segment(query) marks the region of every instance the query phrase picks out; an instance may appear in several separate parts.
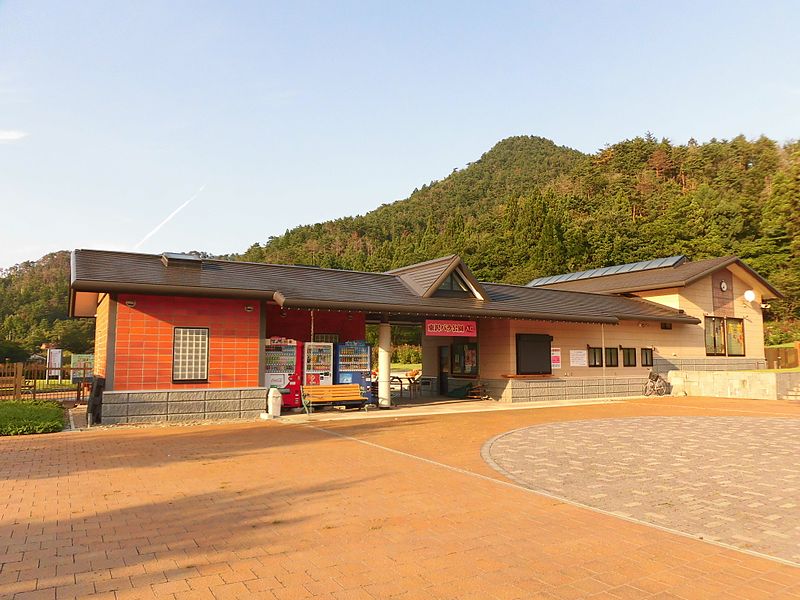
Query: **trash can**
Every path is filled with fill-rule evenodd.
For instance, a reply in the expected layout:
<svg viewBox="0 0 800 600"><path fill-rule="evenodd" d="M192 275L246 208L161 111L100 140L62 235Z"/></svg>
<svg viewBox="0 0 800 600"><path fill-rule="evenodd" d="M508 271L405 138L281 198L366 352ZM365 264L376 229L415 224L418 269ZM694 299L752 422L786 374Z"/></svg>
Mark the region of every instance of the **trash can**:
<svg viewBox="0 0 800 600"><path fill-rule="evenodd" d="M278 388L270 388L268 394L267 399L268 415L272 418L281 417L282 395Z"/></svg>

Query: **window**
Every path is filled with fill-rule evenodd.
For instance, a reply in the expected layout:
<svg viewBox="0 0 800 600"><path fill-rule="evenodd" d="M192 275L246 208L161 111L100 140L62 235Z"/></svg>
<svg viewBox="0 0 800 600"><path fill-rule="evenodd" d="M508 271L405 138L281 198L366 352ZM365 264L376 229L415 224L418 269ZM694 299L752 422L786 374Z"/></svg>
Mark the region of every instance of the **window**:
<svg viewBox="0 0 800 600"><path fill-rule="evenodd" d="M474 376L478 376L478 345L475 343L458 343L452 345L451 360L451 372L453 375Z"/></svg>
<svg viewBox="0 0 800 600"><path fill-rule="evenodd" d="M615 348L605 348L605 361L607 367L619 367L619 353L618 348L614 347Z"/></svg>
<svg viewBox="0 0 800 600"><path fill-rule="evenodd" d="M637 367L636 354L636 348L622 348L623 366L628 367Z"/></svg>
<svg viewBox="0 0 800 600"><path fill-rule="evenodd" d="M646 367L653 367L653 348L641 348L640 357L641 355L641 366Z"/></svg>
<svg viewBox="0 0 800 600"><path fill-rule="evenodd" d="M726 353L724 319L720 317L705 317L705 336L706 354L709 356L724 356Z"/></svg>
<svg viewBox="0 0 800 600"><path fill-rule="evenodd" d="M743 319L727 318L725 321L726 334L727 352L728 356L745 356L744 335L744 328Z"/></svg>
<svg viewBox="0 0 800 600"><path fill-rule="evenodd" d="M664 322L660 323L660 328L663 330L672 330L673 326L672 323L669 323Z"/></svg>
<svg viewBox="0 0 800 600"><path fill-rule="evenodd" d="M315 333L313 337L313 341L316 342L330 343L334 343L334 344L339 342L339 334L321 333Z"/></svg>
<svg viewBox="0 0 800 600"><path fill-rule="evenodd" d="M208 380L209 329L205 328L176 327L174 331L173 350L173 382L204 382Z"/></svg>
<svg viewBox="0 0 800 600"><path fill-rule="evenodd" d="M588 363L589 367L603 367L603 352L602 348L596 347L588 347Z"/></svg>
<svg viewBox="0 0 800 600"><path fill-rule="evenodd" d="M454 271L443 281L439 288L440 290L453 291L462 291L467 292L470 290L463 279L458 273Z"/></svg>
<svg viewBox="0 0 800 600"><path fill-rule="evenodd" d="M551 345L552 337L548 335L538 334L516 334L516 362L517 374L521 375L532 374L544 375L552 373L551 350Z"/></svg>

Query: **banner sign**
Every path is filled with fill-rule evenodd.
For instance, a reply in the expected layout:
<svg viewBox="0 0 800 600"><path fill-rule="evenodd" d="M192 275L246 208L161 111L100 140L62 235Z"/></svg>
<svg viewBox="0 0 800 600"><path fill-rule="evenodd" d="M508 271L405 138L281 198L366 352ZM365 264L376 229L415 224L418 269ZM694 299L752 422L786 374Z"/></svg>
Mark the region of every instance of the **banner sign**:
<svg viewBox="0 0 800 600"><path fill-rule="evenodd" d="M62 357L62 350L52 348L47 350L47 366L48 368L47 377L61 377Z"/></svg>
<svg viewBox="0 0 800 600"><path fill-rule="evenodd" d="M475 321L434 320L433 320L425 320L425 335L430 336L477 337L477 327Z"/></svg>

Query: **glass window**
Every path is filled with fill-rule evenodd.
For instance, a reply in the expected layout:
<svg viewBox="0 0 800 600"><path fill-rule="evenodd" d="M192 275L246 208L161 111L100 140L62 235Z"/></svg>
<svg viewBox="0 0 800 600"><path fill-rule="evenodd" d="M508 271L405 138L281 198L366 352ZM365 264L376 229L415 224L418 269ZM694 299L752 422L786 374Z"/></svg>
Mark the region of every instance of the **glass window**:
<svg viewBox="0 0 800 600"><path fill-rule="evenodd" d="M516 334L516 373L520 375L546 375L552 373L551 345L552 337L545 334Z"/></svg>
<svg viewBox="0 0 800 600"><path fill-rule="evenodd" d="M596 347L588 347L588 361L589 367L603 367L603 352L602 348Z"/></svg>
<svg viewBox="0 0 800 600"><path fill-rule="evenodd" d="M636 355L636 348L622 348L623 362L623 366L628 367L633 367L637 366Z"/></svg>
<svg viewBox="0 0 800 600"><path fill-rule="evenodd" d="M745 356L744 333L744 326L743 319L727 318L725 321L727 349L728 356Z"/></svg>
<svg viewBox="0 0 800 600"><path fill-rule="evenodd" d="M209 332L208 328L175 327L174 331L173 352L173 381L208 381L208 364Z"/></svg>
<svg viewBox="0 0 800 600"><path fill-rule="evenodd" d="M644 367L653 367L653 352L652 348L641 348L641 365Z"/></svg>
<svg viewBox="0 0 800 600"><path fill-rule="evenodd" d="M474 376L478 376L478 347L477 343L461 343L452 345L451 362L451 372L453 375Z"/></svg>
<svg viewBox="0 0 800 600"><path fill-rule="evenodd" d="M619 353L618 348L614 347L615 348L605 348L605 359L607 367L615 367L619 366Z"/></svg>
<svg viewBox="0 0 800 600"><path fill-rule="evenodd" d="M469 291L468 287L459 274L455 270L443 281L439 288L440 290L455 291L462 291L467 292Z"/></svg>
<svg viewBox="0 0 800 600"><path fill-rule="evenodd" d="M705 317L705 336L706 354L710 356L724 356L726 353L725 338L724 319L720 317Z"/></svg>

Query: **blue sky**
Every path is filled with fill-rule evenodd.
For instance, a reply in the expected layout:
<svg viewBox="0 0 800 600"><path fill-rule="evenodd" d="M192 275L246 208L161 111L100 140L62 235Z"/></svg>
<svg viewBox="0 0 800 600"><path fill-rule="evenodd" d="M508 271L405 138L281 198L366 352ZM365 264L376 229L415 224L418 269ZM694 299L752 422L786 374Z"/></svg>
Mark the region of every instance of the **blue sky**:
<svg viewBox="0 0 800 600"><path fill-rule="evenodd" d="M677 142L764 134L780 141L800 138L800 2L317 2L46 2L0 1L0 267L39 257L49 251L82 247L133 249L176 208L197 197L138 248L146 252L204 250L216 253L239 251L295 225L366 212L472 161L504 137L522 134L540 135L587 152L648 131Z"/></svg>

